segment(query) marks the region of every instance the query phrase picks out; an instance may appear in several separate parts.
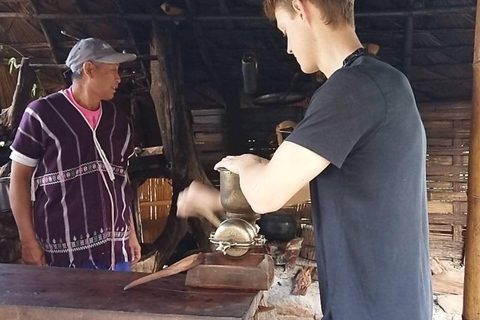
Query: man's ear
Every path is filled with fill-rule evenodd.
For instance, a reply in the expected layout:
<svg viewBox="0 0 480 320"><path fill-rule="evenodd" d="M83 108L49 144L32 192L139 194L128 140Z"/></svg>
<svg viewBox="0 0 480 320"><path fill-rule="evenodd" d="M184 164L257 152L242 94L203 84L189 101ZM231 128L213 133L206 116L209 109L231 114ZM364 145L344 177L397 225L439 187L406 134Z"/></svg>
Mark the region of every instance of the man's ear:
<svg viewBox="0 0 480 320"><path fill-rule="evenodd" d="M87 77L92 77L93 70L95 67L95 65L90 61L86 61L83 65L82 70L83 68L83 71Z"/></svg>
<svg viewBox="0 0 480 320"><path fill-rule="evenodd" d="M307 4L305 0L292 0L292 6L295 11L297 15L299 15L302 20L305 20L308 16L307 17L308 13Z"/></svg>

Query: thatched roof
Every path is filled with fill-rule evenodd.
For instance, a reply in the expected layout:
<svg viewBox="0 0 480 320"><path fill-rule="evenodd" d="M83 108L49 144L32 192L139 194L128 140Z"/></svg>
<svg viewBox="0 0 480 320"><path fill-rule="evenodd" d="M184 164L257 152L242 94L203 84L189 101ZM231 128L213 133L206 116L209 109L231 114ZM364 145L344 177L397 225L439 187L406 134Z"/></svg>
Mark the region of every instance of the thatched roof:
<svg viewBox="0 0 480 320"><path fill-rule="evenodd" d="M216 105L215 90L219 84L228 82L241 85L241 57L244 52L252 51L256 54L259 66L259 93L286 90L289 86L294 74L300 71L295 59L286 53L285 40L276 29L274 24L262 16L262 0L180 0L170 1L170 13L180 10L180 15L168 15L161 7L163 0L104 0L100 1L84 0L2 0L0 4L0 53L3 60L13 57L29 56L34 58L32 63L42 64L63 63L75 40L61 34L61 30L78 38L91 36L108 40L116 49L139 53L144 58L126 66L122 88L125 94L148 95L149 47L150 20L154 19L166 25L176 25L176 33L181 43L185 77L191 101L198 101L198 91ZM428 1L372 0L356 0L357 21L357 29L362 42L378 44L380 48L379 57L409 74L418 101L469 99L471 93L475 11L475 0L432 0ZM38 74L40 82L48 93L65 85L62 75L62 70L41 68ZM311 77L304 75L296 79L295 90L310 91L312 86ZM12 81L1 81L0 89L6 97L12 90ZM10 77L8 68L0 68L1 79ZM8 100L4 97L0 100L1 108L8 106ZM409 32L409 16L413 22L413 30Z"/></svg>

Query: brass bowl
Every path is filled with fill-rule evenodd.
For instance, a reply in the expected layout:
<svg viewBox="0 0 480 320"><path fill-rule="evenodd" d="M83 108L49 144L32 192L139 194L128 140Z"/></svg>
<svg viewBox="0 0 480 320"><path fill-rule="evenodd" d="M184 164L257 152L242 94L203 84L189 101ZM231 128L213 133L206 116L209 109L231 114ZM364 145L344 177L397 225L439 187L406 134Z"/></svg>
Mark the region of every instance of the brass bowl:
<svg viewBox="0 0 480 320"><path fill-rule="evenodd" d="M219 168L220 176L220 189L221 201L222 205L227 212L242 214L255 214L245 197L240 187L240 182L239 175L228 170L224 168Z"/></svg>

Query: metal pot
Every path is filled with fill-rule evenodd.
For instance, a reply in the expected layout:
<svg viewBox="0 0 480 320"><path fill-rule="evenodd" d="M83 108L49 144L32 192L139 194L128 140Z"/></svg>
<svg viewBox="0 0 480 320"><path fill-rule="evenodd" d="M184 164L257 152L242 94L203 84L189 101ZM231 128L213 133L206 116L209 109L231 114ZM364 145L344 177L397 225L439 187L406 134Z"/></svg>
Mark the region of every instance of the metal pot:
<svg viewBox="0 0 480 320"><path fill-rule="evenodd" d="M243 194L240 187L240 182L239 175L228 170L224 168L219 168L220 176L220 187L221 203L224 208L227 212L243 214L254 214L254 212Z"/></svg>
<svg viewBox="0 0 480 320"><path fill-rule="evenodd" d="M263 234L267 240L272 241L280 241L287 242L295 238L297 229L297 224L295 218L290 214L283 212L279 211L274 213L265 214L261 216L257 223L260 228L259 233Z"/></svg>

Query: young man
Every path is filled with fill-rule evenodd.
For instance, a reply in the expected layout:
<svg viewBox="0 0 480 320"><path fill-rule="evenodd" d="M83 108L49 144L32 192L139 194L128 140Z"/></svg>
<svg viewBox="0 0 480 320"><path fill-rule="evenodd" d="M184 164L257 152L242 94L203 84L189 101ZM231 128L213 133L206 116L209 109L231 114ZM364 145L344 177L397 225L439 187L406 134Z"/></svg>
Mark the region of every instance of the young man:
<svg viewBox="0 0 480 320"><path fill-rule="evenodd" d="M118 71L120 63L134 60L136 55L119 53L106 43L98 39L88 38L79 41L71 50L66 62L72 73L73 86L33 102L27 107L11 149L12 168L10 196L12 210L18 226L22 248L22 259L27 264L129 271L131 262L139 261L140 249L133 223L131 205L133 196L126 172L128 156L132 153L129 124L125 114L112 103L107 101L112 99L121 80ZM32 206L31 195L34 199Z"/></svg>
<svg viewBox="0 0 480 320"><path fill-rule="evenodd" d="M426 142L424 130L410 85L402 73L364 53L354 29L353 0L266 0L264 4L267 15L276 19L278 28L288 40L287 52L294 55L305 74L321 70L329 79L314 95L303 120L280 147L269 162L252 155L224 158L216 167L224 167L239 174L242 190L254 210L260 214L277 210L292 198L307 200L309 184L312 203L312 213L315 231L318 271L324 320L429 320L432 316L432 297L429 262L425 164ZM179 216L188 216L205 206L220 211L217 193L195 183L179 197Z"/></svg>

